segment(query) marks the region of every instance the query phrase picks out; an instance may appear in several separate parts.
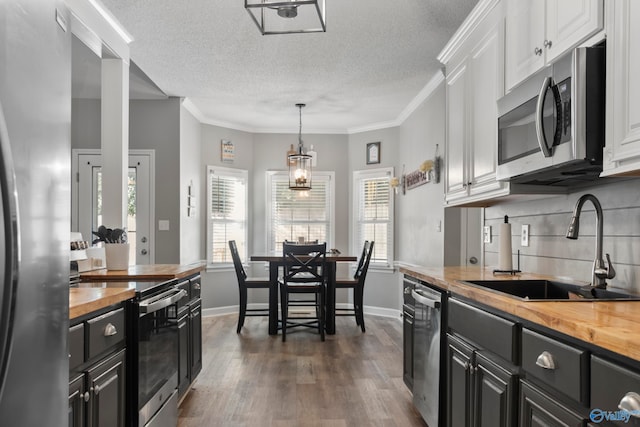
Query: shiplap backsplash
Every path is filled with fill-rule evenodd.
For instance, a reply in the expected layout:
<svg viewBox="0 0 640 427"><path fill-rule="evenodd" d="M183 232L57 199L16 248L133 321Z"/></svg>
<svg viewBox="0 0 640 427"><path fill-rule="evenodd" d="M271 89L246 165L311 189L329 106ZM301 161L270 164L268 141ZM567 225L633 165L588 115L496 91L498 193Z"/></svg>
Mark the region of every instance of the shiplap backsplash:
<svg viewBox="0 0 640 427"><path fill-rule="evenodd" d="M520 249L520 267L522 271L554 275L589 282L591 281L596 239L596 215L592 203L587 201L583 207L580 219L580 232L578 240L568 240L565 236L575 204L581 195L589 193L597 197L603 207L603 255L609 253L616 272L616 277L608 281L610 287L620 288L640 293L640 179L627 179L581 189L566 195L558 195L547 198L525 201L503 203L485 209L485 225L492 225L492 243L484 243L485 265L491 267L498 266L499 235L499 224L503 222L504 215L508 215L512 228L513 266L517 266L516 252ZM529 247L522 247L520 238L522 224L530 224Z"/></svg>

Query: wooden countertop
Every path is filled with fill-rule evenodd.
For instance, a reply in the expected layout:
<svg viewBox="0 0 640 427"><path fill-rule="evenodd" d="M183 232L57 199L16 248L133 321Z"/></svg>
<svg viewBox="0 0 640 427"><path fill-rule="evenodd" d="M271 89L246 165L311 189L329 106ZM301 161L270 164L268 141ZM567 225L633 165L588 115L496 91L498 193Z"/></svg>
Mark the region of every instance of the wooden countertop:
<svg viewBox="0 0 640 427"><path fill-rule="evenodd" d="M71 320L84 315L121 302L133 298L135 294L135 287L131 288L128 286L110 287L70 288L69 295L69 319Z"/></svg>
<svg viewBox="0 0 640 427"><path fill-rule="evenodd" d="M69 299L69 318L73 319L134 297L136 288L135 281L163 281L187 277L204 270L205 266L201 262L187 265L172 264L138 265L132 266L127 270L97 270L86 272L80 274L81 280L89 283L82 283L77 287L70 288Z"/></svg>
<svg viewBox="0 0 640 427"><path fill-rule="evenodd" d="M546 279L576 283L570 278L527 273L521 273L516 276L504 275L494 275L492 269L476 267L457 267L427 268L416 266L400 266L400 272L428 282L454 294L462 296L507 313L622 355L640 362L640 301L577 301L573 300L561 301L526 301L513 298L497 292L463 284L458 281L464 280L517 280Z"/></svg>
<svg viewBox="0 0 640 427"><path fill-rule="evenodd" d="M112 280L123 281L127 281L131 280L138 281L149 281L179 279L192 275L204 270L205 266L201 263L196 263L187 265L177 264L164 264L140 265L130 266L128 270L105 270L107 269L96 270L80 273L80 277L82 281L108 281Z"/></svg>

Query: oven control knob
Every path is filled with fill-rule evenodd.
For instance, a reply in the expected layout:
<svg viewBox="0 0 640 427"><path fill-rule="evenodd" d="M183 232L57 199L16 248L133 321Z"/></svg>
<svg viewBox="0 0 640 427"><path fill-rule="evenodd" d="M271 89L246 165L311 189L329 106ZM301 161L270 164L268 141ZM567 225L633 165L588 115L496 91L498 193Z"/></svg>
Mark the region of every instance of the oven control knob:
<svg viewBox="0 0 640 427"><path fill-rule="evenodd" d="M142 255L147 255L148 251L146 249L142 249L141 252Z"/></svg>

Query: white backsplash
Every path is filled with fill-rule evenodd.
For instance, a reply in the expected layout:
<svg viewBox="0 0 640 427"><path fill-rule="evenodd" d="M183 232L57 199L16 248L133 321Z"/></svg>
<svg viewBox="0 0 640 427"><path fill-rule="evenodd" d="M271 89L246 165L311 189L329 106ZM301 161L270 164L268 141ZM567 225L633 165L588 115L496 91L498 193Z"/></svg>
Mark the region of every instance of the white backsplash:
<svg viewBox="0 0 640 427"><path fill-rule="evenodd" d="M599 199L603 209L603 253L609 253L617 274L615 278L608 281L610 287L621 288L640 293L640 179L615 179L603 184L577 190L569 194L534 200L502 203L485 209L485 225L491 225L493 230L492 243L484 243L485 266L496 267L498 263L499 224L503 222L504 215L508 215L512 228L513 266L517 266L516 253L520 249L520 266L522 271L541 273L587 281L591 280L593 259L595 255L596 216L591 202L585 203L580 219L580 234L578 240L567 239L565 235L575 204L582 194L591 193ZM522 247L520 243L521 224L530 224L529 247Z"/></svg>

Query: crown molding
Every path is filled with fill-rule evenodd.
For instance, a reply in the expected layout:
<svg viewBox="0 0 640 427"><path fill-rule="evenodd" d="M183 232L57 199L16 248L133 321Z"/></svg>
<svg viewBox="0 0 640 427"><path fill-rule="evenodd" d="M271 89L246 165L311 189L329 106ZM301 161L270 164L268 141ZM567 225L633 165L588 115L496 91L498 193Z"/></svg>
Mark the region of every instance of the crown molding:
<svg viewBox="0 0 640 427"><path fill-rule="evenodd" d="M470 34L491 11L496 5L500 3L500 0L480 0L455 33L437 57L437 58L442 64L446 64L453 56L468 37Z"/></svg>

